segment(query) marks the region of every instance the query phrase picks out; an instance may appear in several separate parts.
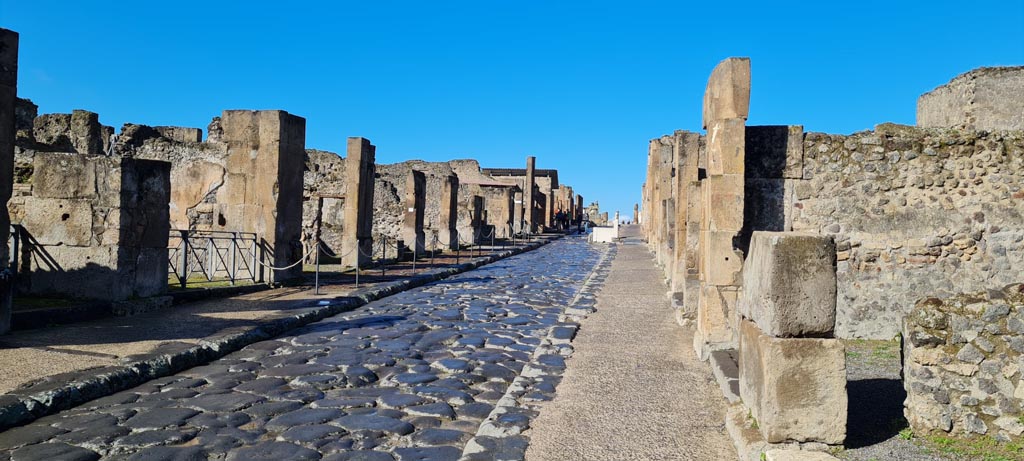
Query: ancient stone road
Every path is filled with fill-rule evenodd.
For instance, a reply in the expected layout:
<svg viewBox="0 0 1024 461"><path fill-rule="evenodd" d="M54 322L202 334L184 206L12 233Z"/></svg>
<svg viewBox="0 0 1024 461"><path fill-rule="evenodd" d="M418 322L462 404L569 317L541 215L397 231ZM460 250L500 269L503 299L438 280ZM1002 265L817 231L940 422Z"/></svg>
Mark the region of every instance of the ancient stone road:
<svg viewBox="0 0 1024 461"><path fill-rule="evenodd" d="M591 309L610 249L587 245L581 238L572 237L449 279L405 292L311 325L274 340L253 344L216 362L103 398L0 434L0 460L103 459L156 460L226 459L231 460L403 460L492 459L496 456L523 457L527 440L520 434L537 414L534 403L551 399L577 326L573 319Z"/></svg>

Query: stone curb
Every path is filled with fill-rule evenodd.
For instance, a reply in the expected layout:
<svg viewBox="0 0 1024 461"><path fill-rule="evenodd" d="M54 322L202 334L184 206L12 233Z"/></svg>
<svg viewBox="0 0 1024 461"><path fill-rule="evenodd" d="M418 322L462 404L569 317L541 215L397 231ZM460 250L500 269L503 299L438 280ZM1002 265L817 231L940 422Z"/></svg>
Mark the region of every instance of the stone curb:
<svg viewBox="0 0 1024 461"><path fill-rule="evenodd" d="M285 317L270 320L254 327L241 327L232 332L202 339L196 344L177 342L161 345L159 350L149 354L127 357L124 364L55 375L27 388L0 395L0 432L108 395L137 386L149 380L171 375L213 361L253 343L269 339L295 329L337 314L355 309L376 300L483 266L502 259L536 249L562 237L558 235L523 247L505 251L455 266L356 291L348 296L337 297L323 305L326 300L305 300L296 302L296 307L308 307L309 310Z"/></svg>

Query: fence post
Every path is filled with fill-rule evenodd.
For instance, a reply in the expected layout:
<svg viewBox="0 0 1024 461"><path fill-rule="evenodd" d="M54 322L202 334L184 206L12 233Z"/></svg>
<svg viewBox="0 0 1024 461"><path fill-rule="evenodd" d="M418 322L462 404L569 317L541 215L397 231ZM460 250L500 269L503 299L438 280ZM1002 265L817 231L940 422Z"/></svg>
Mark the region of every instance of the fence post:
<svg viewBox="0 0 1024 461"><path fill-rule="evenodd" d="M189 230L180 230L180 237L182 241L182 249L179 264L179 283L183 289L187 287L187 279L189 275L188 261L189 245Z"/></svg>
<svg viewBox="0 0 1024 461"><path fill-rule="evenodd" d="M315 241L315 267L316 265L315 274L315 287L314 294L318 295L320 294L319 287L320 265L320 241L318 235Z"/></svg>
<svg viewBox="0 0 1024 461"><path fill-rule="evenodd" d="M386 274L386 260L387 240L386 236L382 236L383 241L382 242L381 263L380 261L381 267L381 275L383 278Z"/></svg>
<svg viewBox="0 0 1024 461"><path fill-rule="evenodd" d="M235 285L237 276L237 267L236 254L238 251L238 241L237 243L238 236L238 232L232 232L230 253L229 262L230 267L229 272L230 281L232 286Z"/></svg>
<svg viewBox="0 0 1024 461"><path fill-rule="evenodd" d="M261 263L264 261L265 253L265 249L263 244L262 239L259 234L256 234L254 238L254 246L258 248L254 253L257 259L255 261L259 267L258 272L258 283L265 283L265 278L264 265Z"/></svg>

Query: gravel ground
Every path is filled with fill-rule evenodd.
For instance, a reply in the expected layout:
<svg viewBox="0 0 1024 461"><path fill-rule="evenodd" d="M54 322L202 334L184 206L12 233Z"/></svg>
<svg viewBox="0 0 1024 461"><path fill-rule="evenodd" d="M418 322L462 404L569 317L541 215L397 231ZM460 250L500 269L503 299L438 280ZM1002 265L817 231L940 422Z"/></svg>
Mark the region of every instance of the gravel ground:
<svg viewBox="0 0 1024 461"><path fill-rule="evenodd" d="M900 376L901 368L899 342L847 340L847 365L849 405L847 449L837 455L842 459L853 461L902 461L963 460L963 457L951 457L940 453L921 439L906 440L900 436L900 431L907 426L903 413L903 402L906 396Z"/></svg>

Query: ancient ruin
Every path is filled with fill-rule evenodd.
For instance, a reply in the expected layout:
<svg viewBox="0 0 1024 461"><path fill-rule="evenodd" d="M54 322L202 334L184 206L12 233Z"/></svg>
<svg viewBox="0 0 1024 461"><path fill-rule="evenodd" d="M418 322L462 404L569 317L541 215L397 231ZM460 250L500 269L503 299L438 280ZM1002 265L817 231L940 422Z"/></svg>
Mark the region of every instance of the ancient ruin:
<svg viewBox="0 0 1024 461"><path fill-rule="evenodd" d="M681 324L694 324L696 354L712 361L717 374L737 361L738 377L722 371L723 389L747 410L764 442L843 444L847 409L844 346L837 338L887 339L903 334L906 363L907 418L914 429L971 435L994 433L1004 440L1017 439L1024 431L1015 418L1019 411L1017 385L1014 312L1020 262L1024 260L1020 172L1024 164L1024 132L1020 132L1020 67L974 70L921 97L918 103L918 127L882 124L872 131L843 135L804 133L802 126L744 126L750 91L750 60L730 57L713 70L705 93L704 120L707 136L681 131L651 141L640 222L664 275Z"/></svg>

